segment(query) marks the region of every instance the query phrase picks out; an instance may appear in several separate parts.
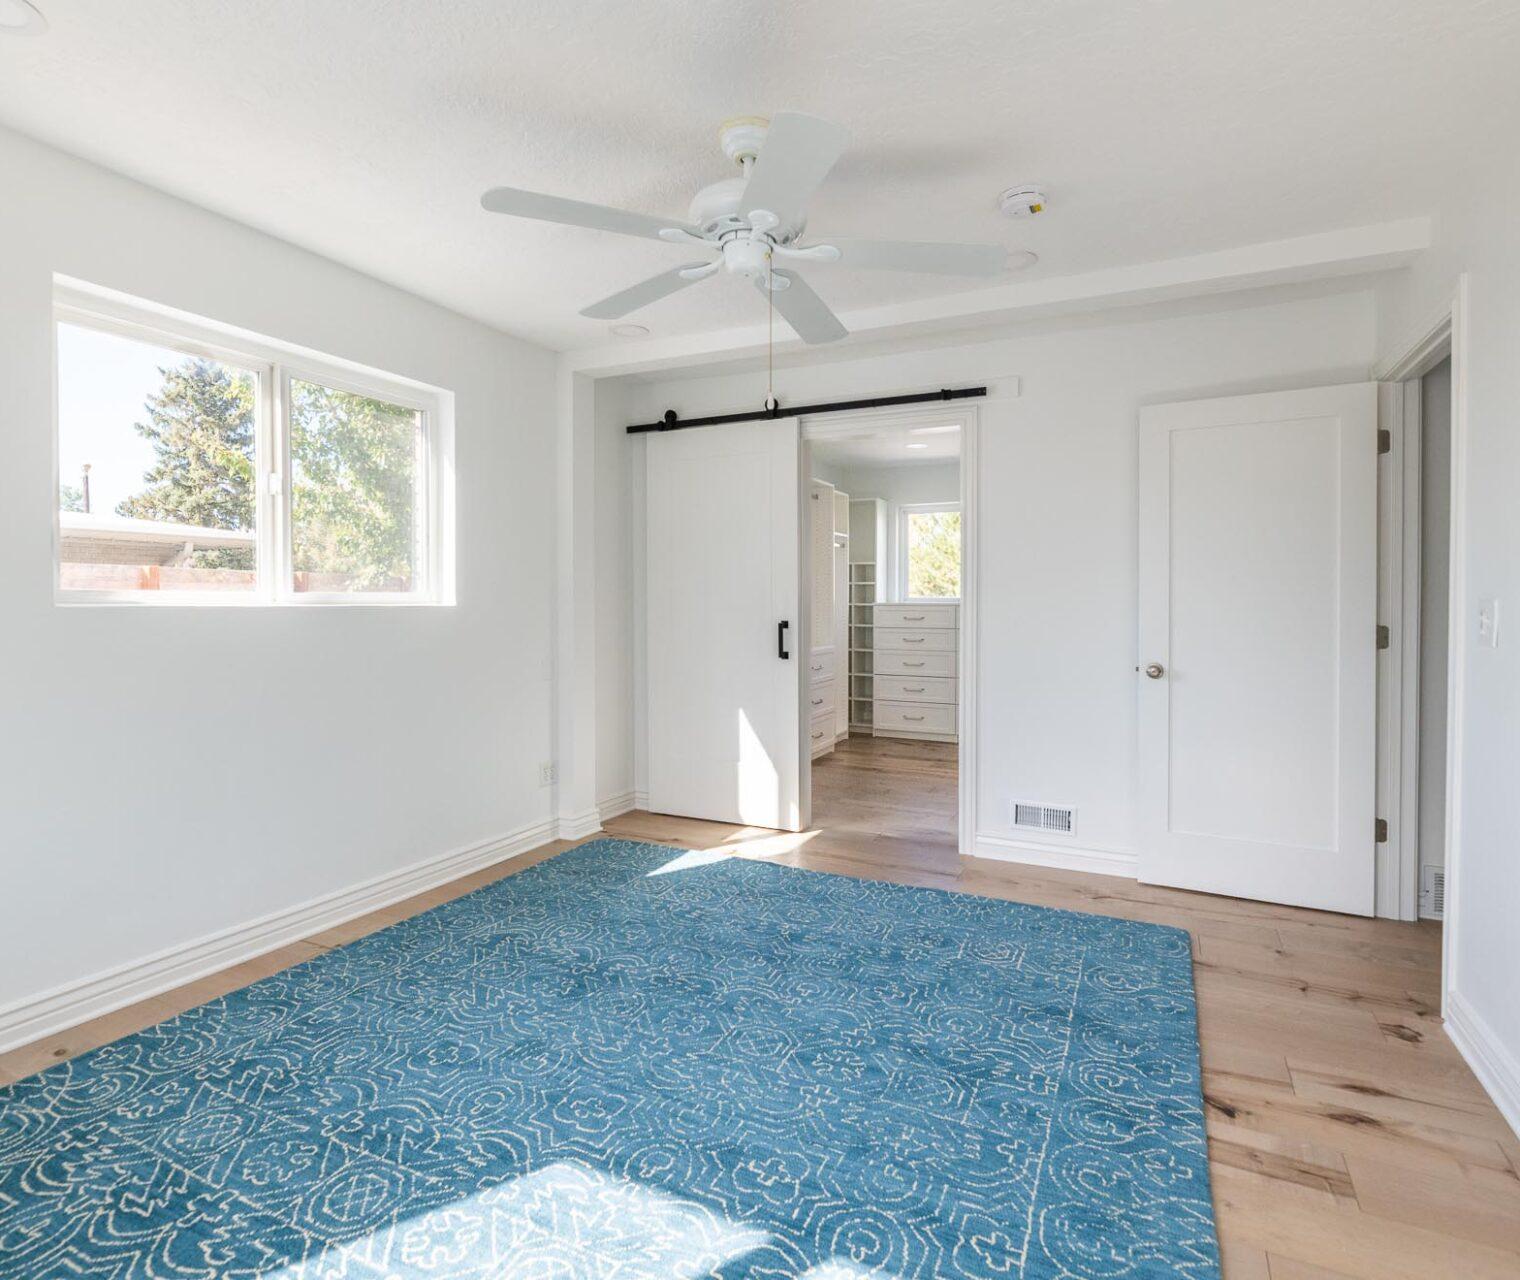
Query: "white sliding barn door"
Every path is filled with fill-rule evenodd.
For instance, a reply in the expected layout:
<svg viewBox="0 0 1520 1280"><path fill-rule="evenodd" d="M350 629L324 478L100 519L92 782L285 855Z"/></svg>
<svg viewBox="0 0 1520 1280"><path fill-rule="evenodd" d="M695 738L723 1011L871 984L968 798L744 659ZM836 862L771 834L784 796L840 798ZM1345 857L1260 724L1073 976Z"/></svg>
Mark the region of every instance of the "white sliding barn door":
<svg viewBox="0 0 1520 1280"><path fill-rule="evenodd" d="M1241 897L1361 914L1374 910L1377 415L1374 383L1162 405L1141 410L1139 430L1139 874L1143 881Z"/></svg>
<svg viewBox="0 0 1520 1280"><path fill-rule="evenodd" d="M803 826L801 684L808 644L799 602L799 431L795 418L687 429L647 437L647 764L650 811L785 830L800 830Z"/></svg>

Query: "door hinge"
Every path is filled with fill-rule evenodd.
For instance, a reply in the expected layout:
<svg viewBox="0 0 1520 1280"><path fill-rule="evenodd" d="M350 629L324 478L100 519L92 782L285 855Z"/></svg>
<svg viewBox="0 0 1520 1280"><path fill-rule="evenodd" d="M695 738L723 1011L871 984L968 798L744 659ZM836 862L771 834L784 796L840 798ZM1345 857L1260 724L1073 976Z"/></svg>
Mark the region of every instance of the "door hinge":
<svg viewBox="0 0 1520 1280"><path fill-rule="evenodd" d="M1391 643L1390 630L1388 626L1384 624L1379 624L1376 629L1376 646L1378 650L1385 650L1389 648Z"/></svg>
<svg viewBox="0 0 1520 1280"><path fill-rule="evenodd" d="M1379 455L1391 453L1391 431L1388 429L1379 429L1377 434L1378 446L1378 451Z"/></svg>
<svg viewBox="0 0 1520 1280"><path fill-rule="evenodd" d="M1382 818L1375 819L1375 843L1384 843L1388 841L1388 824L1386 819Z"/></svg>

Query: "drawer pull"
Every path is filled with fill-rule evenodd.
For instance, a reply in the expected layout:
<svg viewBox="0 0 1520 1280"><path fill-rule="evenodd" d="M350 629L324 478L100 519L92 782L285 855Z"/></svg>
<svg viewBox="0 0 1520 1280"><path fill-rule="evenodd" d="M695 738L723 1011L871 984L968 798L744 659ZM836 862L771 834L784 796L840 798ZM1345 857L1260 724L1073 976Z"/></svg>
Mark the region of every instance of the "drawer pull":
<svg viewBox="0 0 1520 1280"><path fill-rule="evenodd" d="M904 615L904 621L920 621L925 620L926 615Z"/></svg>
<svg viewBox="0 0 1520 1280"><path fill-rule="evenodd" d="M815 740L821 739L824 735L824 731L818 730L820 731L814 731L811 736Z"/></svg>
<svg viewBox="0 0 1520 1280"><path fill-rule="evenodd" d="M904 661L902 665L908 667L921 667L925 665L924 661L912 662Z"/></svg>
<svg viewBox="0 0 1520 1280"><path fill-rule="evenodd" d="M818 697L820 698L814 698L811 700L813 706L821 706L824 702L824 698Z"/></svg>
<svg viewBox="0 0 1520 1280"><path fill-rule="evenodd" d="M902 641L906 644L923 643L927 637L904 637Z"/></svg>
<svg viewBox="0 0 1520 1280"><path fill-rule="evenodd" d="M814 672L819 672L824 669L823 664L813 664L810 669Z"/></svg>
<svg viewBox="0 0 1520 1280"><path fill-rule="evenodd" d="M903 718L908 721L922 721L926 718L922 715L904 715Z"/></svg>
<svg viewBox="0 0 1520 1280"><path fill-rule="evenodd" d="M903 688L904 692L909 692L913 693L926 691L924 686L911 687L905 686Z"/></svg>

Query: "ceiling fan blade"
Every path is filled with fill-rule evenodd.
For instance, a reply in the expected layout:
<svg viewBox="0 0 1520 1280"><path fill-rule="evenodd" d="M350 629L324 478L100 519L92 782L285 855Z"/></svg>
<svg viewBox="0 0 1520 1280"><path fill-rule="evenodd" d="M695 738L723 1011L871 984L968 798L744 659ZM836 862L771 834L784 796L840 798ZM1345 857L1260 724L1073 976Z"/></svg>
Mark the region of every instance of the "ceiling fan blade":
<svg viewBox="0 0 1520 1280"><path fill-rule="evenodd" d="M682 271L705 267L706 263L683 265L645 280L610 296L582 310L580 315L594 319L614 320L689 286L705 276L683 278Z"/></svg>
<svg viewBox="0 0 1520 1280"><path fill-rule="evenodd" d="M488 190L481 198L481 206L489 211L557 223L657 239L662 229L675 228L699 235L697 229L680 220L656 217L636 212L506 187Z"/></svg>
<svg viewBox="0 0 1520 1280"><path fill-rule="evenodd" d="M761 208L778 216L780 227L793 229L802 223L808 201L844 151L850 135L842 126L799 113L782 113L772 117L765 137L741 200L741 212L747 213Z"/></svg>
<svg viewBox="0 0 1520 1280"><path fill-rule="evenodd" d="M840 250L839 264L847 267L968 276L993 276L1001 274L1008 265L1009 251L997 244L967 244L816 237Z"/></svg>
<svg viewBox="0 0 1520 1280"><path fill-rule="evenodd" d="M790 281L786 288L769 291L763 277L756 279L756 285L764 295L768 292L776 309L804 342L811 344L827 343L847 336L848 331L827 305L806 283L800 276L792 272L776 270L774 274Z"/></svg>

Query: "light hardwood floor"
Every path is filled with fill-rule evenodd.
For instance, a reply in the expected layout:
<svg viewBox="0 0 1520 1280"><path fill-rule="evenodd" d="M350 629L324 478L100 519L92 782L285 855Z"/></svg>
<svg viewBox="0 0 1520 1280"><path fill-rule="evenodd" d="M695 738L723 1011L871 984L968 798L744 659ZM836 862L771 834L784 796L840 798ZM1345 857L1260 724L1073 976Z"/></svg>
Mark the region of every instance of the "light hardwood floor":
<svg viewBox="0 0 1520 1280"><path fill-rule="evenodd" d="M1193 935L1212 1174L1226 1280L1484 1280L1520 1277L1520 1146L1442 1031L1438 1017L1440 929L1432 924L1405 925L1140 886L1133 881L960 857L954 852L955 749L936 745L856 738L815 766L815 827L796 836L637 812L610 821L607 833L807 867L1180 926ZM20 1077L522 869L571 845L558 842L248 963L0 1057L0 1082Z"/></svg>

